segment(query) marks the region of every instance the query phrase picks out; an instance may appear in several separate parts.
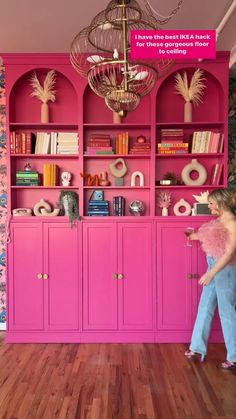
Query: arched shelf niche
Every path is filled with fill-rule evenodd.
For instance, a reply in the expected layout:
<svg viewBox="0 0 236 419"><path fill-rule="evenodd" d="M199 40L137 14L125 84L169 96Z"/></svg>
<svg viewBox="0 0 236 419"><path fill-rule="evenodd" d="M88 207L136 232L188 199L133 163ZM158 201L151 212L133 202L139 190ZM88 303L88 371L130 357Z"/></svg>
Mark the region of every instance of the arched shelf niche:
<svg viewBox="0 0 236 419"><path fill-rule="evenodd" d="M38 98L30 96L33 90L29 80L35 71L41 85L43 85L46 75L52 68L36 68L24 74L17 80L12 89L10 95L10 116L9 114L10 123L40 123L40 114L41 102ZM67 124L77 124L78 116L78 101L76 92L72 84L65 75L58 71L56 71L56 82L55 86L56 94L56 101L54 102L49 101L49 113L50 123Z"/></svg>
<svg viewBox="0 0 236 419"><path fill-rule="evenodd" d="M181 75L186 71L188 79L188 84L189 86L194 71L199 67L184 67L171 73L168 77L164 79L158 90L156 98L156 119L157 123L179 123L184 122L184 104L185 102L182 96L176 92L175 85L175 76L178 71ZM197 106L193 105L192 114L192 122L221 122L224 118L222 109L225 109L222 105L224 98L224 93L220 82L209 72L204 70L203 77L205 78L204 82L206 86L202 99L202 103Z"/></svg>
<svg viewBox="0 0 236 419"><path fill-rule="evenodd" d="M84 123L98 124L109 123L113 123L113 113L107 106L104 99L95 94L92 90L88 84L84 90L83 101L84 119ZM150 122L151 107L150 100L150 95L141 98L140 104L135 111L129 112L125 118L123 118L122 123L126 124L133 123L144 123L149 124Z"/></svg>

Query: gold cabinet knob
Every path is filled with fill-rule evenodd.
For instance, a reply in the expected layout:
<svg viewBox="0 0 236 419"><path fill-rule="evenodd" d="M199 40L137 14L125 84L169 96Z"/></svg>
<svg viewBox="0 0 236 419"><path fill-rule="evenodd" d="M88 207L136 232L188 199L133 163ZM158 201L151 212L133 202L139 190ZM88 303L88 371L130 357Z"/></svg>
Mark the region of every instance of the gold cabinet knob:
<svg viewBox="0 0 236 419"><path fill-rule="evenodd" d="M193 278L196 279L200 278L199 277L199 274L197 273L195 274L193 274Z"/></svg>
<svg viewBox="0 0 236 419"><path fill-rule="evenodd" d="M189 273L187 276L188 279L193 279L193 275Z"/></svg>
<svg viewBox="0 0 236 419"><path fill-rule="evenodd" d="M43 274L42 273L38 273L37 276L38 279L42 279L43 278Z"/></svg>
<svg viewBox="0 0 236 419"><path fill-rule="evenodd" d="M118 274L116 273L114 274L113 275L113 279L117 279L118 278Z"/></svg>
<svg viewBox="0 0 236 419"><path fill-rule="evenodd" d="M43 274L43 279L48 279L48 274L44 273L46 274Z"/></svg>
<svg viewBox="0 0 236 419"><path fill-rule="evenodd" d="M122 274L118 274L118 279L123 279L124 277L124 275Z"/></svg>

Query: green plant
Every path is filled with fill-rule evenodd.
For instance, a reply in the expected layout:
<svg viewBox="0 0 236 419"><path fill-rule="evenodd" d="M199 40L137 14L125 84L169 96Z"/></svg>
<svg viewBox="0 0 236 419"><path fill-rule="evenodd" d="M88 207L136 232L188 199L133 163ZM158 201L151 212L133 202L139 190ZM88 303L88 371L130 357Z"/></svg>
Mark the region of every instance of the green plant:
<svg viewBox="0 0 236 419"><path fill-rule="evenodd" d="M72 228L75 224L75 221L80 219L79 212L79 207L78 200L79 202L78 194L74 191L62 190L60 193L58 205L61 210L64 214L69 216L69 218Z"/></svg>

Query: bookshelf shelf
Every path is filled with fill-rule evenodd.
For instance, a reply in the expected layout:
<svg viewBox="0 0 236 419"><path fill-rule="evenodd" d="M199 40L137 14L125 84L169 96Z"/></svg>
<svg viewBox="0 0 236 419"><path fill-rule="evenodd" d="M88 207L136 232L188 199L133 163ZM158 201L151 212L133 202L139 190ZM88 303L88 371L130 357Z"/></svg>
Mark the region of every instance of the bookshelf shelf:
<svg viewBox="0 0 236 419"><path fill-rule="evenodd" d="M40 158L47 159L78 159L79 157L79 155L75 154L11 154L11 158L36 158L42 159Z"/></svg>
<svg viewBox="0 0 236 419"><path fill-rule="evenodd" d="M202 158L213 157L223 157L224 155L224 153L185 153L187 154L184 153L180 154L155 154L156 158L177 158L191 158L198 157Z"/></svg>
<svg viewBox="0 0 236 419"><path fill-rule="evenodd" d="M146 159L150 159L152 155L148 154L123 154L103 155L86 155L85 153L84 158L89 159L98 159L102 158L109 159L113 159L113 160L118 158L129 159L135 159L139 158Z"/></svg>
<svg viewBox="0 0 236 419"><path fill-rule="evenodd" d="M17 186L13 185L12 184L11 189L43 189L66 189L64 190L71 189L78 189L78 186L64 186L60 185L56 186L45 186L41 185L37 186Z"/></svg>
<svg viewBox="0 0 236 419"><path fill-rule="evenodd" d="M209 185L206 184L202 185L167 185L161 186L163 185L157 186L155 186L155 189L184 189L188 190L199 189L203 190L211 189L215 189L216 187L216 185ZM218 187L222 186L224 185L218 185Z"/></svg>
<svg viewBox="0 0 236 419"><path fill-rule="evenodd" d="M84 186L84 189L102 189L109 190L114 189L119 190L123 189L130 190L134 189L138 190L147 189L147 190L150 189L150 186Z"/></svg>
<svg viewBox="0 0 236 419"><path fill-rule="evenodd" d="M14 123L10 123L9 125L11 129L24 128L31 129L46 129L50 130L55 129L55 130L64 129L74 130L77 131L78 129L78 124L70 123L64 123L66 124L60 123L45 123L25 122L12 122Z"/></svg>

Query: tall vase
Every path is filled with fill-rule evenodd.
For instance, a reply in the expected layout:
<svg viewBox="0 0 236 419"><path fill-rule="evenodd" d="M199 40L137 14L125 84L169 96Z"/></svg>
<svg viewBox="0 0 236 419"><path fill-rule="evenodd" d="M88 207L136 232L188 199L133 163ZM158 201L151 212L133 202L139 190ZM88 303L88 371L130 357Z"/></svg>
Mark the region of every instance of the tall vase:
<svg viewBox="0 0 236 419"><path fill-rule="evenodd" d="M168 216L168 208L164 207L163 209L162 207L162 216Z"/></svg>
<svg viewBox="0 0 236 419"><path fill-rule="evenodd" d="M184 107L184 122L192 122L192 103L190 102L185 102Z"/></svg>
<svg viewBox="0 0 236 419"><path fill-rule="evenodd" d="M41 123L48 123L49 121L49 107L47 103L42 103L41 106Z"/></svg>
<svg viewBox="0 0 236 419"><path fill-rule="evenodd" d="M118 124L122 123L122 119L118 113L117 112L113 112L113 123Z"/></svg>

